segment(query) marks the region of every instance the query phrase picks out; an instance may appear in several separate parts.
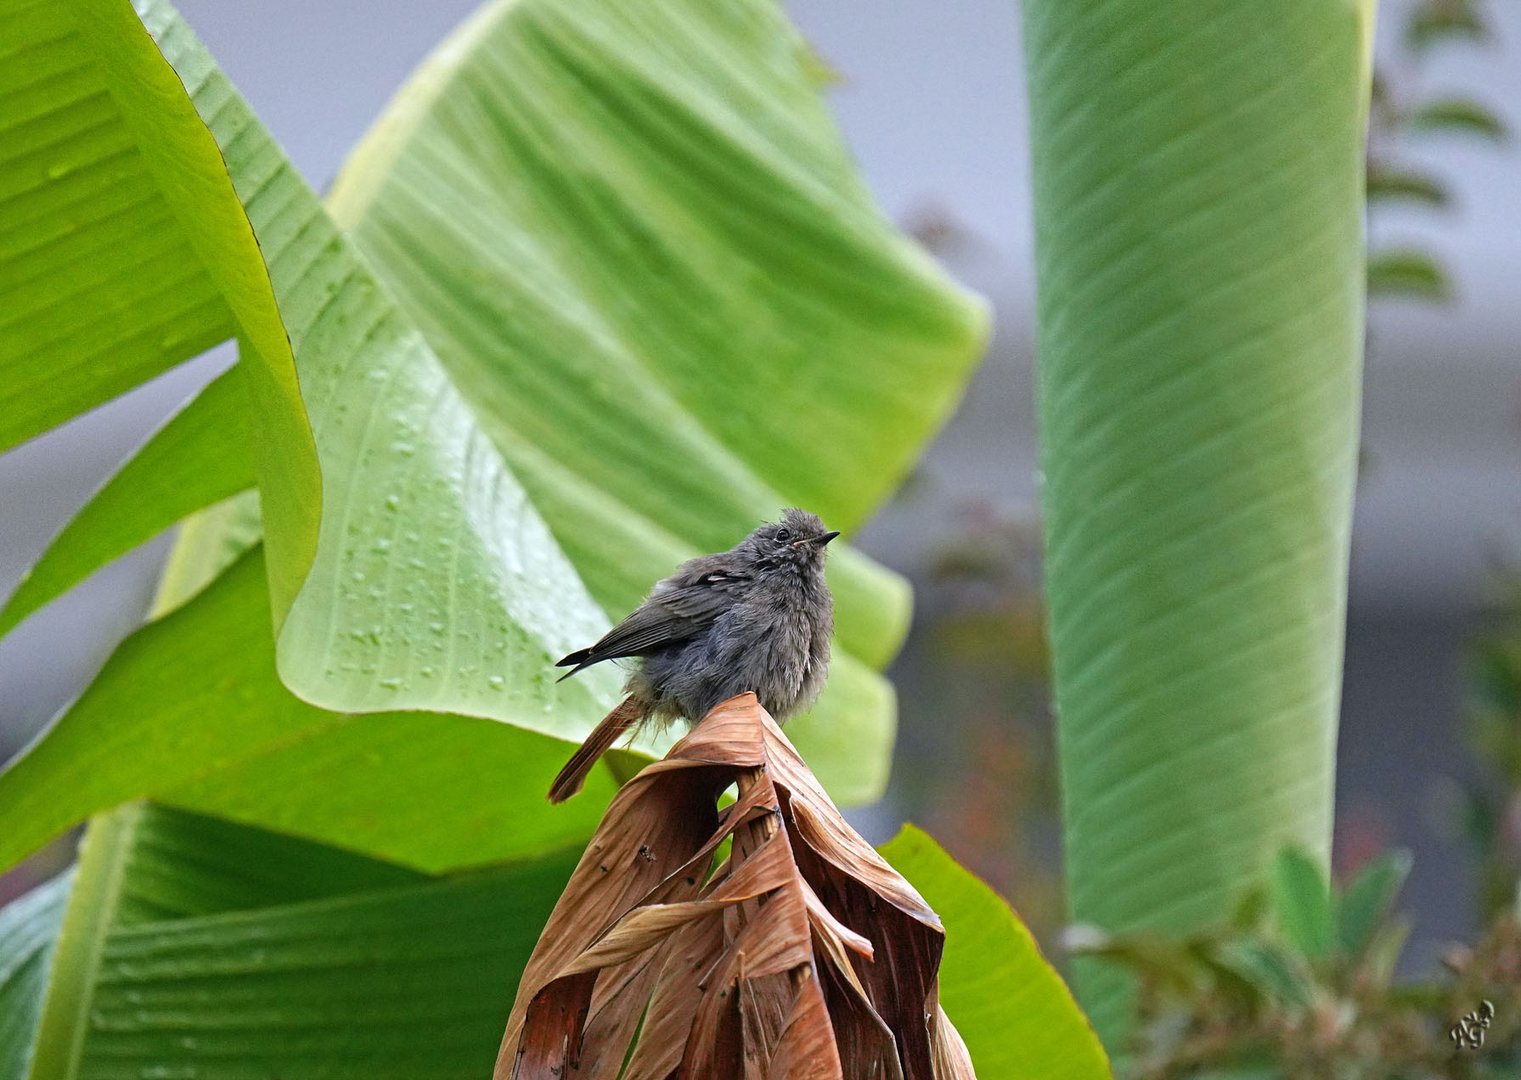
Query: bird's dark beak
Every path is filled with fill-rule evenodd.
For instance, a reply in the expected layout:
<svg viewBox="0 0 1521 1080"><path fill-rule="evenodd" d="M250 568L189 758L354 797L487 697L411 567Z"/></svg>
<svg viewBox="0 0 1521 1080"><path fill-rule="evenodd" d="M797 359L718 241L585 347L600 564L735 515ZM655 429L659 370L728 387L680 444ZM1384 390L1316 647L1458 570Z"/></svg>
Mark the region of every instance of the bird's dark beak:
<svg viewBox="0 0 1521 1080"><path fill-rule="evenodd" d="M796 547L804 545L817 545L821 547L825 546L830 542L841 534L838 530L832 530L824 533L818 536L804 539L797 541L792 545Z"/></svg>

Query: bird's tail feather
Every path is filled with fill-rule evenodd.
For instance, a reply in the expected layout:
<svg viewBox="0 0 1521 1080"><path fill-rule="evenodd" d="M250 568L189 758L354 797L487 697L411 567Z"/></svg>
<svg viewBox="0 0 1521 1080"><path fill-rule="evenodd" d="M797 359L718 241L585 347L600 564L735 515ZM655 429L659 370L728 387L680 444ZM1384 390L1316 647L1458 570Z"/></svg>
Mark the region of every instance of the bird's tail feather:
<svg viewBox="0 0 1521 1080"><path fill-rule="evenodd" d="M579 672L587 663L592 650L588 647L570 653L556 663L556 667L569 667L573 669L560 677L556 682L562 682Z"/></svg>
<svg viewBox="0 0 1521 1080"><path fill-rule="evenodd" d="M558 774L550 788L548 798L551 803L561 803L580 791L587 775L604 753L612 747L616 740L645 715L645 708L631 695L610 712L585 740Z"/></svg>

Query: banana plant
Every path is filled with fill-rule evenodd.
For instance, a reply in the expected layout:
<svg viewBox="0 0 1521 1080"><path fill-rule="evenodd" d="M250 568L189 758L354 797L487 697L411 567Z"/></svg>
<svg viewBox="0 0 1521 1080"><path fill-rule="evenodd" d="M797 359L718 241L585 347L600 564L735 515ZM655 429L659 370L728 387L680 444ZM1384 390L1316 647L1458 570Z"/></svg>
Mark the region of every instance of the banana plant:
<svg viewBox="0 0 1521 1080"><path fill-rule="evenodd" d="M614 674L552 688L548 662L591 637L681 557L720 547L787 502L807 503L848 531L887 493L953 405L983 341L983 309L886 223L851 170L786 25L766 6L723 14L655 3L634 28L599 4L489 5L461 27L401 92L335 184L331 217L171 9L144 4L145 33L119 12L115 38L135 34L136 51L89 64L118 45L98 19L68 41L74 55L36 54L30 92L59 95L53 126L84 125L91 138L75 148L44 140L16 171L44 178L30 243L9 264L7 292L40 308L12 337L15 369L52 363L67 374L34 394L59 400L8 414L10 443L121 389L115 368L90 351L80 306L109 310L110 349L138 348L149 373L230 334L240 341L240 363L190 402L105 487L40 562L4 611L9 626L110 556L256 483L258 515L229 510L182 542L175 566L201 560L207 580L182 579L176 616L190 623L227 604L252 637L274 635L274 664L249 675L250 692L330 725L338 715L432 712L507 722L525 759L546 761L611 703ZM872 797L884 782L893 698L878 674L904 634L908 596L903 581L857 554L845 554L835 573L841 655L828 695L797 730L816 767L850 801ZM94 295L72 288L81 202L125 167L98 213L115 212L94 262L108 279ZM175 660L174 633L159 626L117 654L91 700ZM123 794L159 794L191 776L142 755L120 765ZM120 111L106 134L94 104L171 93L177 80L190 92L171 108ZM50 783L45 756L31 755L0 787L17 800ZM38 41L54 42L75 18L17 6ZM190 316L152 304L153 290L209 293ZM238 579L242 559L262 561L268 600ZM257 737L219 751L245 764L275 740ZM60 739L91 721L77 708L52 733ZM7 837L16 852L43 837Z"/></svg>
<svg viewBox="0 0 1521 1080"><path fill-rule="evenodd" d="M1263 3L1027 0L1023 12L1031 108L1038 284L1038 351L1046 563L1070 904L1074 918L1110 933L1187 933L1218 922L1264 877L1276 851L1293 844L1323 864L1329 851L1353 483L1357 450L1364 293L1364 145L1369 89L1372 0L1269 0ZM1130 987L1117 970L1092 960L1074 970L1079 995L1111 1047L1124 1038Z"/></svg>
<svg viewBox="0 0 1521 1080"><path fill-rule="evenodd" d="M857 176L820 100L808 51L770 2L491 0L454 32L401 90L321 201L165 0L0 1L8 36L0 61L0 202L9 226L0 249L0 450L20 443L231 338L239 358L151 436L57 538L0 613L4 633L108 560L178 524L154 610L74 703L0 777L0 870L87 819L78 866L0 913L0 1076L485 1076L527 954L618 777L605 769L569 807L549 808L542 794L560 759L614 699L614 674L553 687L552 659L600 631L681 557L722 546L785 504L806 504L849 532L891 491L956 403L985 339L985 310L885 221ZM1103 1076L1104 1056L1082 1016L1008 909L925 838L896 847L923 893L952 910L945 968L941 1001L971 1014L961 1033L987 1076ZM894 724L892 689L878 673L902 641L909 605L904 582L857 553L834 566L839 658L826 697L788 730L838 801L863 802L882 790Z"/></svg>

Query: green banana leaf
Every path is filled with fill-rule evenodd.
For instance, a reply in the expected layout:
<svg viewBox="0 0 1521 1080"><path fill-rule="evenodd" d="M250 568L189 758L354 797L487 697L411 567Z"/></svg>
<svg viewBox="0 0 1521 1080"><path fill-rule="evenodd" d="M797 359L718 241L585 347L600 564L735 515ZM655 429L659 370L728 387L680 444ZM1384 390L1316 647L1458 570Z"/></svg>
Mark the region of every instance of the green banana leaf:
<svg viewBox="0 0 1521 1080"><path fill-rule="evenodd" d="M1356 461L1363 316L1363 156L1372 0L1266 0L1262 3L1032 0L1024 5L1035 187L1044 517L1069 890L1074 917L1112 932L1184 932L1225 919L1244 890L1263 883L1275 852L1293 843L1323 862L1329 849L1351 505ZM1079 996L1112 1049L1125 1030L1125 982L1094 960L1076 970Z"/></svg>
<svg viewBox="0 0 1521 1080"><path fill-rule="evenodd" d="M0 911L0 1078L22 1077L28 1075L42 1004L52 969L52 953L74 877L68 872L22 896Z"/></svg>
<svg viewBox="0 0 1521 1080"><path fill-rule="evenodd" d="M149 41L118 0L91 0L28 23L15 5L25 54L54 57L53 66L14 63L4 69L65 136L21 165L49 199L46 163L63 149L104 162L164 203L185 241L175 271L223 297L217 316L173 330L143 314L154 341L240 336L240 371L218 381L156 435L62 536L0 617L4 629L119 553L258 475L272 612L241 584L217 601L240 642L275 625L278 672L299 698L330 710L289 754L219 738L223 728L175 745L173 718L189 716L190 683L159 678L195 651L165 625L147 630L111 664L115 682L31 751L45 759L50 738L88 744L143 701L132 679L152 678L162 696L136 721L194 760L151 773L117 761L95 787L167 798L189 776L221 811L268 823L303 752L320 760L337 730L364 764L353 787L415 786L414 762L460 755L450 737L398 759L365 754L335 714L427 710L505 720L532 733L578 738L614 698L616 673L598 672L553 689L548 661L597 635L620 610L681 557L726 544L787 502L806 502L848 528L882 498L953 404L981 342L983 315L874 211L817 99L793 33L761 0L716 14L695 3L650 6L651 32L627 33L601 6L530 3L484 7L399 96L357 158L369 190L337 199L369 258L353 249L171 8L144 0ZM903 584L847 550L835 565L841 648L829 691L793 733L842 802L870 799L885 781L893 705L889 686L871 671L897 648L907 611ZM55 829L98 807L23 759L0 784ZM44 248L96 212L90 187L36 215L26 242ZM120 234L108 253L127 288L152 271L154 228ZM33 273L0 278L0 300L49 287L66 297L67 249ZM195 558L214 570L253 540L244 514L237 538L201 521ZM116 392L113 376L85 364L78 392L51 407L54 420ZM502 857L495 843L439 859L385 842L378 852L431 867ZM310 820L277 822L319 838L341 832L352 811L310 806ZM41 320L20 320L14 340L75 355ZM304 425L309 414L322 469L322 517L314 557L307 533L319 506ZM532 117L550 99L574 145L557 145ZM490 128L465 137L476 159L449 144L456 109ZM294 354L306 414L277 390ZM250 701L285 698L264 669L248 679ZM68 132L112 128L112 139L73 150ZM250 790L240 800L217 771L237 761ZM724 195L699 200L679 176L701 177ZM436 206L450 206L464 223L441 229ZM701 137L714 159L693 160L689 139ZM181 357L165 345L147 374ZM84 297L56 318L83 322ZM489 78L511 56L513 79ZM423 734L458 726L430 717ZM428 218L409 226L407 200Z"/></svg>
<svg viewBox="0 0 1521 1080"><path fill-rule="evenodd" d="M770 2L716 5L687 0L637 4L492 1L450 38L411 80L342 171L327 202L440 356L598 600L615 612L633 607L652 579L680 558L727 546L785 501L807 504L838 529L851 530L896 486L956 400L982 337L982 313L882 218L856 175L809 77L798 41ZM887 662L901 641L905 609L879 573L847 554L834 564L840 644L873 665Z"/></svg>
<svg viewBox="0 0 1521 1080"><path fill-rule="evenodd" d="M466 1077L489 1074L520 971L575 860L574 851L441 879L279 835L151 806L128 806L95 819L87 833L77 870L0 912L0 972L24 969L22 978L0 977L0 997L17 1005L0 1027L0 1080L129 1076Z"/></svg>
<svg viewBox="0 0 1521 1080"><path fill-rule="evenodd" d="M317 520L316 460L281 428L314 423L329 511L322 527L331 539L317 543L314 580L342 573L344 595L373 601L379 585L360 586L365 572L413 596L383 595L387 611L411 612L411 626L401 630L324 621L328 636L421 657L413 642L439 638L448 669L434 657L433 695L396 693L387 705L468 711L563 735L594 721L613 693L610 677L565 688L554 700L561 710L546 717L545 660L607 624L478 429L431 352L322 210L317 200L172 8L145 3L146 30L120 0L98 0L75 14L72 66L97 72L116 101L139 152L163 190L200 192L207 211L236 217L238 249L219 235L196 236L209 253L203 264L219 280L264 282L259 319L239 318L240 368L247 375L270 366L259 361L284 345L291 386L300 370L301 397L249 394L271 594L277 633L313 557L311 543L292 543L290 517ZM400 683L372 662L354 670L379 697ZM353 489L362 488L378 517L366 534L357 532ZM452 688L467 681L492 698L490 705L467 709ZM340 647L303 639L335 671L347 669L349 658L330 655ZM333 566L334 558L362 550L367 567ZM177 418L183 428L209 400L205 395ZM231 306L256 290L224 288ZM384 435L385 448L365 447L365 439ZM190 427L222 438L205 420ZM271 512L282 504L300 507L295 515ZM405 444L395 431L402 426L413 432ZM552 605L557 617L545 620L541 610ZM395 536L405 520L417 528ZM266 347L254 334L277 339Z"/></svg>
<svg viewBox="0 0 1521 1080"><path fill-rule="evenodd" d="M0 171L8 227L0 251L0 308L6 312L0 350L0 450L102 402L235 333L244 342L241 387L255 418L252 446L242 451L264 473L263 512L271 527L271 594L279 611L289 605L315 549L320 498L317 465L287 336L260 247L231 185L216 143L129 5L120 0L58 5L2 0L0 11L8 30L2 69L8 105L0 130L7 149ZM104 558L121 545L96 535L110 520L66 536ZM206 435L212 442L241 435L244 425ZM128 520L140 524L144 512L128 506ZM33 605L47 595L21 597Z"/></svg>
<svg viewBox="0 0 1521 1080"><path fill-rule="evenodd" d="M242 371L235 367L219 376L196 396L197 408L180 410L155 432L62 530L0 611L0 636L7 632L29 614L89 576L95 570L195 512L248 490L257 479Z"/></svg>
<svg viewBox="0 0 1521 1080"><path fill-rule="evenodd" d="M968 1046L980 1080L1021 1080L1037 1076L1045 1080L1108 1080L1112 1075L1105 1053L1065 984L1041 954L1027 928L1001 897L961 866L926 833L910 824L879 850L914 885L940 917L947 933L940 973L940 1001Z"/></svg>
<svg viewBox="0 0 1521 1080"><path fill-rule="evenodd" d="M7 46L0 74L7 106L0 118L0 144L6 148L0 176L0 212L10 225L0 243L0 295L4 295L4 333L0 335L0 449L7 449L105 401L230 336L234 321L214 281L201 267L173 204L137 154L134 136L98 67L79 64L82 43L72 6L6 1Z"/></svg>
<svg viewBox="0 0 1521 1080"><path fill-rule="evenodd" d="M48 735L10 768L0 783L0 865L10 865L74 823L121 803L146 797L320 840L432 872L535 855L585 839L616 786L605 771L590 777L588 795L549 812L543 796L564 758L564 744L550 737L476 717L401 712L347 716L319 710L291 694L277 679L261 550L243 555L199 594L130 638Z"/></svg>
<svg viewBox="0 0 1521 1080"><path fill-rule="evenodd" d="M149 804L121 807L92 821L76 869L0 911L0 1080L133 1076L280 1077L480 1077L490 1071L522 966L574 864L576 853L563 851L442 879L292 837ZM1035 1076L1094 1080L1110 1075L1096 1038L1018 920L995 894L952 861L927 835L911 827L882 849L943 916L948 942L940 973L941 1001L971 1049L982 1080Z"/></svg>

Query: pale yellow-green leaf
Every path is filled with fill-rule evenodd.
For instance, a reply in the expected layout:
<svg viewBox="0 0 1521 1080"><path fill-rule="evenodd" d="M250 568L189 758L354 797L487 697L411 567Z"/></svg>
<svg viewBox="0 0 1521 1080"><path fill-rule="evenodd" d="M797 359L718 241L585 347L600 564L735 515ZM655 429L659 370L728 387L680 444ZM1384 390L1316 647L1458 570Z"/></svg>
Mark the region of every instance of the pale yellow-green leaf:
<svg viewBox="0 0 1521 1080"><path fill-rule="evenodd" d="M1173 0L1029 0L1024 7L1035 189L1044 519L1069 890L1074 917L1110 931L1190 931L1219 920L1247 889L1263 883L1272 855L1291 842L1324 859L1329 847L1352 493L1356 467L1363 316L1363 146L1372 4L1366 0L1177 1ZM1122 982L1085 964L1076 971L1079 994L1106 1039L1120 1039L1125 1020Z"/></svg>

